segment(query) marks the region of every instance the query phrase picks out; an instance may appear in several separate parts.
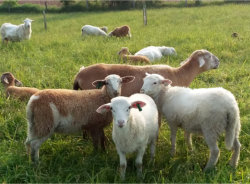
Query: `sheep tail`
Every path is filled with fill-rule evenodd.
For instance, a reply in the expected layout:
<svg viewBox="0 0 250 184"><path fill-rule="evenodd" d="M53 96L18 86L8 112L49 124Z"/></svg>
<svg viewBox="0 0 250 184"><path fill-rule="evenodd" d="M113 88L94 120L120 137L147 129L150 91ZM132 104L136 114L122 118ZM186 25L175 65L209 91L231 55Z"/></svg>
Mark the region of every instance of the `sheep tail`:
<svg viewBox="0 0 250 184"><path fill-rule="evenodd" d="M77 80L75 80L73 85L73 89L76 90L78 90L80 87Z"/></svg>
<svg viewBox="0 0 250 184"><path fill-rule="evenodd" d="M237 138L239 136L240 126L240 121L239 110L237 106L237 109L235 109L229 113L228 113L227 117L228 123L226 129L225 141L225 145L228 150L230 150L232 149L235 138Z"/></svg>

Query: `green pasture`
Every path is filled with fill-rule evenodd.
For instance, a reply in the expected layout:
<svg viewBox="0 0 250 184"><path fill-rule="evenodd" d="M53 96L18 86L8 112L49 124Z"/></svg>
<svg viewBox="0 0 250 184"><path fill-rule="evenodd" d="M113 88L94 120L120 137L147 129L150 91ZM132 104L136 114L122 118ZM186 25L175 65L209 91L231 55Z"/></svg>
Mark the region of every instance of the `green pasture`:
<svg viewBox="0 0 250 184"><path fill-rule="evenodd" d="M162 45L175 47L178 55L163 58L153 64L166 64L176 67L194 51L198 49L207 49L220 59L220 68L199 75L191 84L191 88L214 87L223 87L229 90L235 95L240 109L242 130L240 134L241 154L238 167L235 171L227 164L231 156L231 152L225 149L223 135L218 141L221 153L216 168L206 173L202 171L208 159L209 151L202 137L197 135L193 135L194 151L188 151L183 135L183 131L179 130L177 141L177 154L174 158L170 156L170 132L166 122L162 123L159 139L157 144L155 162L153 166L149 163L150 155L148 149L145 154L143 162L143 178L142 182L159 183L179 182L184 183L204 182L209 183L246 183L250 181L250 48L250 5L240 5L208 6L204 7L148 9L148 25L144 26L142 20L142 11L137 10L129 11L121 11L47 14L48 31L44 29L42 14L0 14L0 24L7 22L19 25L26 17L35 20L32 24L32 38L28 41L18 42L5 45L0 44L0 73L10 71L25 85L41 89L52 88L61 88L72 89L74 77L81 66L87 66L97 63L121 63L117 55L120 48L126 46L133 53L144 47L151 45ZM81 134L71 135L55 135L41 146L40 153L40 164L35 168L26 154L24 143L26 136L27 125L26 116L26 102L13 99L6 99L3 86L1 85L0 92L0 183L7 183L63 182L72 183L120 182L119 175L119 159L111 136L112 124L105 129L108 140L106 152L94 152L91 140L82 140ZM86 24L101 26L107 26L110 30L121 25L129 25L131 29L132 39L126 38L81 37L81 27ZM125 182L139 182L136 178L135 153L127 156L128 162ZM230 37L233 32L238 32L239 38Z"/></svg>

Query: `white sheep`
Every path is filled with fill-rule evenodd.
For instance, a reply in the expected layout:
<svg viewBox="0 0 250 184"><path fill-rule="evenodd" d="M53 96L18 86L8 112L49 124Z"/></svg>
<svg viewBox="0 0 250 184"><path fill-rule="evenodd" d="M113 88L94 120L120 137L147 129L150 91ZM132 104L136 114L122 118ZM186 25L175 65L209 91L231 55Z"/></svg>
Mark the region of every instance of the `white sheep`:
<svg viewBox="0 0 250 184"><path fill-rule="evenodd" d="M111 111L113 116L113 124L112 137L116 147L118 153L120 158L120 173L123 180L125 179L125 174L127 165L126 156L127 153L131 153L137 151L136 163L138 176L141 176L142 172L142 164L143 156L148 143L151 145L151 159L153 159L155 154L155 144L157 139L158 133L158 112L157 107L152 98L144 94L135 94L129 97L117 97L112 99L110 103L100 106L97 110L98 113L102 113L106 112Z"/></svg>
<svg viewBox="0 0 250 184"><path fill-rule="evenodd" d="M88 35L103 36L107 36L107 33L103 30L107 30L104 28L100 28L95 26L89 25L84 25L81 30L82 30L82 36Z"/></svg>
<svg viewBox="0 0 250 184"><path fill-rule="evenodd" d="M216 165L219 155L219 149L216 142L220 134L224 132L226 133L225 138L225 144L227 149L233 149L233 154L230 163L233 167L236 167L239 159L240 151L239 133L240 131L240 118L238 105L233 94L227 90L220 88L209 88L193 89L182 87L173 87L170 85L172 81L157 74L146 74L141 91L142 92L151 96L155 101L159 110L166 118L170 128L171 134L171 141L172 147L171 152L173 156L175 154L176 134L178 127L181 127L186 133L186 139L190 148L192 146L190 133L197 133L202 134L210 150L210 157L206 165L205 170L209 169Z"/></svg>
<svg viewBox="0 0 250 184"><path fill-rule="evenodd" d="M159 46L151 46L144 48L140 50L133 55L138 56L144 56L148 58L151 62L162 58L162 56L169 55L176 55L176 52L174 48L173 47Z"/></svg>
<svg viewBox="0 0 250 184"><path fill-rule="evenodd" d="M80 91L61 89L54 89L42 90L31 97L27 105L28 133L26 141L26 146L28 154L31 152L31 158L33 162L37 162L39 158L39 149L42 143L48 139L53 133L72 133L80 131L84 129L89 131L92 137L95 148L97 148L99 142L104 150L104 141L105 137L103 129L106 126L112 121L111 114L104 116L97 113L96 109L101 105L109 102L111 98L120 95L121 91L121 84L124 83L133 81L134 77L130 76L121 77L117 75L109 75L103 80L98 80L93 82L93 85L101 89L84 90Z"/></svg>
<svg viewBox="0 0 250 184"><path fill-rule="evenodd" d="M16 25L14 25L10 23L6 23L2 24L1 28L0 29L1 34L2 38L2 42L3 44L5 39L8 44L8 41L21 41L26 39L26 40L30 39L32 31L31 28L31 23L33 20L27 18L24 20L24 24Z"/></svg>

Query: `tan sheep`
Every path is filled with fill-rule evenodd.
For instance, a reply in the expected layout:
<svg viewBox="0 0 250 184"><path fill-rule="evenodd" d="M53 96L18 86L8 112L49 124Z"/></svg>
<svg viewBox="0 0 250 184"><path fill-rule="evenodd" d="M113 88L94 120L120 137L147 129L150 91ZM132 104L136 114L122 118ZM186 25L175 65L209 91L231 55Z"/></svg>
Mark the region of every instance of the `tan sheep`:
<svg viewBox="0 0 250 184"><path fill-rule="evenodd" d="M22 84L19 80L15 79L14 75L12 73L8 72L2 74L1 78L1 82L4 86L5 87L6 97L12 97L17 98L21 100L25 100L29 99L32 95L39 91L37 88L23 87L19 87L23 85Z"/></svg>
<svg viewBox="0 0 250 184"><path fill-rule="evenodd" d="M33 162L37 162L39 158L39 149L42 143L48 139L53 133L71 133L80 132L84 129L90 132L93 142L94 147L97 148L99 143L104 150L105 137L103 128L109 124L112 120L112 116L109 112L104 116L97 113L96 110L100 105L110 102L111 98L118 96L121 92L121 84L133 81L135 77L129 76L121 77L117 75L109 75L103 80L97 80L92 83L94 86L102 89L97 89L78 91L62 89L54 89L42 90L31 97L27 105L28 135L25 143L28 153L31 151L31 158Z"/></svg>
<svg viewBox="0 0 250 184"><path fill-rule="evenodd" d="M132 53L130 53L128 48L126 47L122 47L122 48L118 53L118 54L123 61L125 61L133 63L150 63L149 59L147 57L143 56L135 56L130 54Z"/></svg>
<svg viewBox="0 0 250 184"><path fill-rule="evenodd" d="M118 27L113 30L113 31L108 34L108 36L109 36L124 37L128 35L130 37L132 36L130 32L130 27L126 25L123 26L119 27Z"/></svg>
<svg viewBox="0 0 250 184"><path fill-rule="evenodd" d="M216 69L219 65L219 59L207 50L197 50L192 53L190 57L185 60L180 67L176 68L171 67L167 65L152 65L138 66L122 64L97 64L86 67L77 74L75 78L74 83L73 89L93 89L91 83L99 78L103 78L110 74L116 74L122 76L130 75L135 76L135 81L132 83L124 84L122 87L122 96L129 96L135 93L141 92L139 91L143 83L143 78L145 77L145 73L154 73L159 74L171 80L173 86L181 86L188 87L193 80L197 75L201 73L212 69Z"/></svg>

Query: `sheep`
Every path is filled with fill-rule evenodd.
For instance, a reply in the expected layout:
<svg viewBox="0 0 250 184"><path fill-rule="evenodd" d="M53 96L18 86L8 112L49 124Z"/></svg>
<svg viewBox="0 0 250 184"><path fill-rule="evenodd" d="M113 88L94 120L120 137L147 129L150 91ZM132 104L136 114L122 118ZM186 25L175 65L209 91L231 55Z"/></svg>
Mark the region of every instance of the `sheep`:
<svg viewBox="0 0 250 184"><path fill-rule="evenodd" d="M110 36L123 37L127 36L131 37L132 36L130 32L130 27L126 25L119 27L116 28L107 35Z"/></svg>
<svg viewBox="0 0 250 184"><path fill-rule="evenodd" d="M108 32L108 28L105 26L99 28L104 31L106 34Z"/></svg>
<svg viewBox="0 0 250 184"><path fill-rule="evenodd" d="M162 58L162 56L169 55L175 55L177 54L174 48L173 47L159 46L150 46L145 48L144 48L134 54L136 56L144 56L146 57L152 62L156 60L158 60Z"/></svg>
<svg viewBox="0 0 250 184"><path fill-rule="evenodd" d="M19 87L23 85L22 84L19 80L15 79L14 75L12 73L9 72L3 73L1 77L1 82L4 86L5 88L6 96L7 98L12 97L17 98L21 100L25 100L29 99L32 95L39 91L37 88L25 87Z"/></svg>
<svg viewBox="0 0 250 184"><path fill-rule="evenodd" d="M122 47L122 48L119 52L118 54L124 62L125 61L129 61L134 63L141 62L146 63L150 63L149 59L147 57L143 56L137 56L131 55L131 54L128 49L127 47Z"/></svg>
<svg viewBox="0 0 250 184"><path fill-rule="evenodd" d="M210 150L210 157L205 167L204 171L210 169L216 165L220 152L216 142L220 134L225 133L225 142L226 148L234 152L230 161L230 166L236 167L238 163L240 152L240 144L239 140L240 126L241 128L240 121L239 109L235 98L233 94L227 90L222 88L210 88L192 89L178 86L172 87L171 85L172 81L163 77L163 76L156 74L146 74L143 85L140 91L152 97L157 105L159 111L165 116L171 131L171 154L174 155L176 150L176 133L179 126L184 130L187 143L190 148L192 146L191 137L191 133L195 133L202 134Z"/></svg>
<svg viewBox="0 0 250 184"><path fill-rule="evenodd" d="M89 89L93 88L91 84L93 81L106 76L110 74L116 74L121 76L130 75L135 76L135 82L131 83L124 84L122 87L122 91L121 96L129 96L135 93L139 93L141 87L143 83L143 79L145 76L145 72L152 73L157 73L169 78L173 82L172 85L175 86L177 85L180 86L188 87L193 80L197 75L201 73L209 70L218 68L219 64L219 59L211 53L205 50L198 50L193 52L190 57L186 59L184 63L180 67L176 68L171 67L167 65L153 65L139 66L120 64L97 64L86 67L76 74L74 82L73 89L78 90L79 88L83 90L85 89Z"/></svg>
<svg viewBox="0 0 250 184"><path fill-rule="evenodd" d="M98 27L90 25L84 25L81 30L82 32L82 36L88 35L103 36L107 36L107 33L103 30L107 30L104 28L102 28L102 29Z"/></svg>
<svg viewBox="0 0 250 184"><path fill-rule="evenodd" d="M0 29L1 34L2 38L2 42L3 44L5 39L8 44L8 41L16 41L29 40L31 37L32 30L31 29L31 24L33 20L27 18L24 20L24 24L16 25L14 25L10 23L6 23L2 24L1 28Z"/></svg>
<svg viewBox="0 0 250 184"><path fill-rule="evenodd" d="M130 76L121 77L117 75L109 75L103 80L97 80L93 82L93 85L102 89L97 89L78 91L62 89L54 89L42 90L34 94L30 99L27 105L28 134L25 144L27 149L27 153L30 154L33 162L37 163L39 159L39 149L42 143L48 139L53 133L74 133L84 129L90 132L93 142L94 148L97 149L99 142L103 150L105 149L104 142L105 137L103 129L106 126L112 121L111 113L103 116L95 112L98 107L103 104L109 102L111 98L118 96L121 92L121 84L124 83L133 81L134 77Z"/></svg>
<svg viewBox="0 0 250 184"><path fill-rule="evenodd" d="M157 107L152 98L147 95L143 94L135 94L129 97L117 97L112 99L110 103L105 104L99 107L96 111L99 113L103 113L111 111L113 116L113 122L112 137L116 147L118 153L120 158L120 175L122 180L126 179L125 178L125 173L127 165L126 156L127 153L131 153L137 151L136 163L137 169L137 173L139 177L142 175L142 164L143 156L148 143L150 144L151 156L151 160L155 159L154 158L155 152L155 144L157 139L158 133L158 112Z"/></svg>

